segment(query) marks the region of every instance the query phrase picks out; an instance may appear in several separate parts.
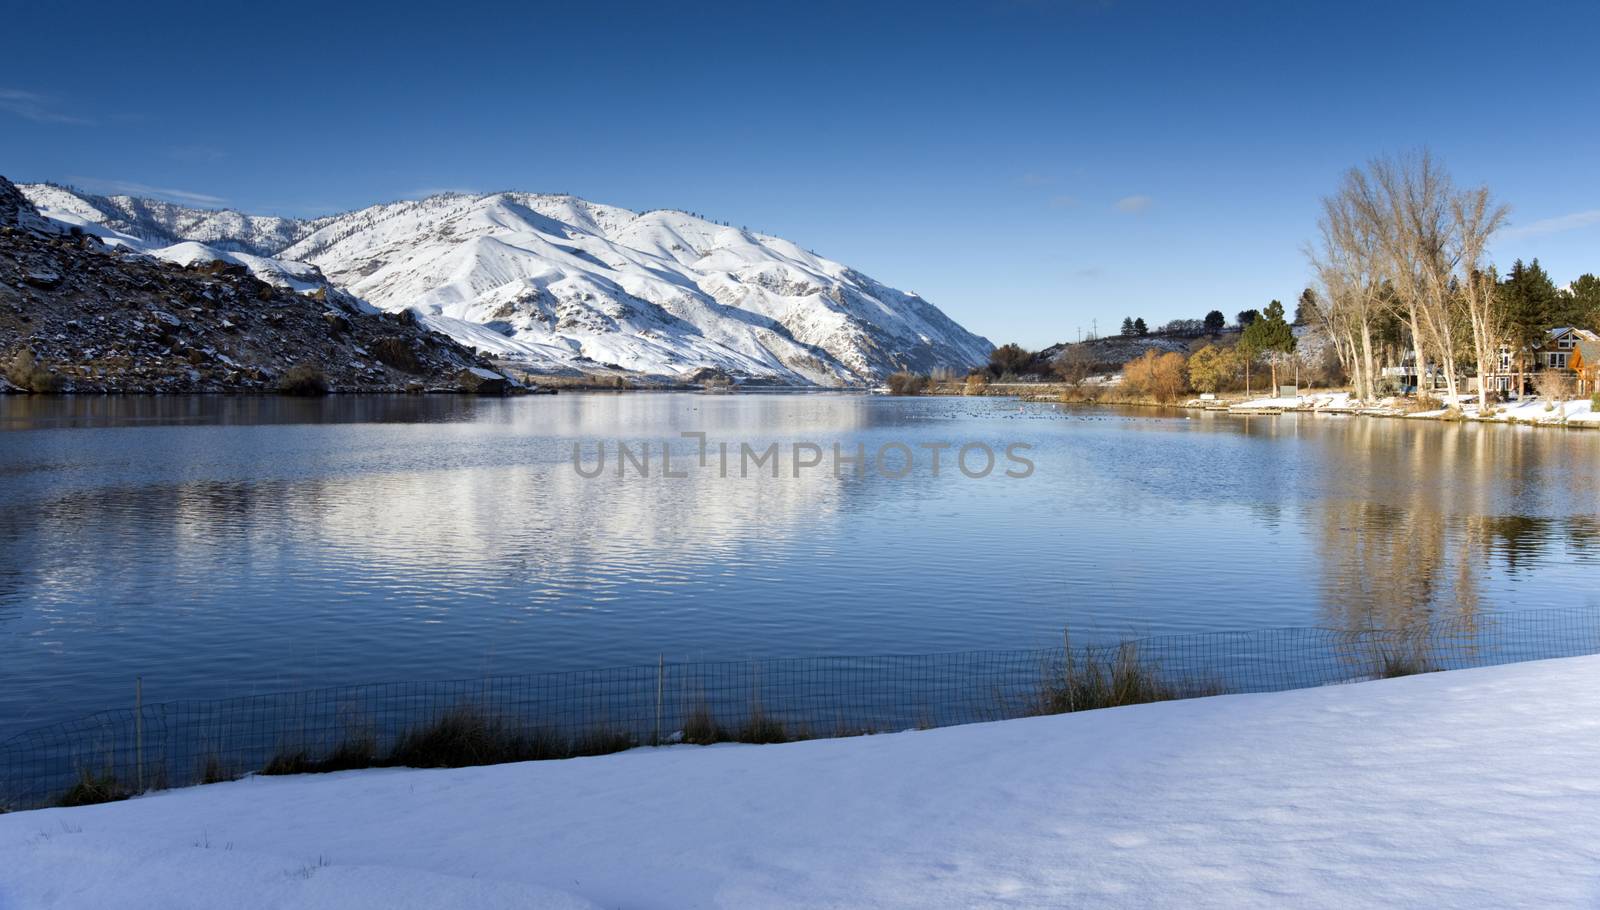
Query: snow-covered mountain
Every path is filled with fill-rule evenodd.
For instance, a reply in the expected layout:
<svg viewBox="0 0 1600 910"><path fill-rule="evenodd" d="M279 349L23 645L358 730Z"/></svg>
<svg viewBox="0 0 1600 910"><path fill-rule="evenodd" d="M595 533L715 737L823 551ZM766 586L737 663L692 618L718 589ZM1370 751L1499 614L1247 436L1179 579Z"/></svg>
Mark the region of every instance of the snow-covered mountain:
<svg viewBox="0 0 1600 910"><path fill-rule="evenodd" d="M249 216L235 211L198 209L158 200L123 195L102 196L52 184L24 184L19 187L42 213L50 217L87 227L93 223L136 238L148 246L161 247L185 241L195 241L219 250L242 252L268 258L306 232L307 221L269 216Z"/></svg>
<svg viewBox="0 0 1600 910"><path fill-rule="evenodd" d="M239 262L272 283L309 289L326 282L386 311L413 310L429 325L465 343L538 369L605 366L670 376L712 366L736 375L829 385L873 382L897 369L963 368L985 361L991 346L915 294L898 291L780 238L723 226L680 211L635 212L567 196L522 193L446 194L309 220L259 217L121 196L105 197L38 183L21 188L44 214L164 258L185 262L207 257Z"/></svg>
<svg viewBox="0 0 1600 910"><path fill-rule="evenodd" d="M107 197L91 195L49 184L21 185L20 189L42 215L61 224L96 236L109 245L135 250L182 265L219 261L245 266L262 281L304 293L331 286L314 265L271 257L270 252L304 233L305 222L279 218L256 218L233 212L190 209L163 202L125 196Z"/></svg>

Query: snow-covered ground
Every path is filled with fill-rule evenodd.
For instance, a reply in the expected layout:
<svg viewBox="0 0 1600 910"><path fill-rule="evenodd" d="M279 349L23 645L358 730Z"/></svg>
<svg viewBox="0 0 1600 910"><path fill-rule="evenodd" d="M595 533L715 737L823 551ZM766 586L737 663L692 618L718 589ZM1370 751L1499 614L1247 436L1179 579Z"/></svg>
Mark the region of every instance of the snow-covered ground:
<svg viewBox="0 0 1600 910"><path fill-rule="evenodd" d="M1232 406L1241 409L1263 409L1276 408L1280 409L1335 410L1345 410L1352 409L1354 405L1348 392L1324 392L1288 397L1268 397L1252 399Z"/></svg>
<svg viewBox="0 0 1600 910"><path fill-rule="evenodd" d="M1582 657L1263 695L1240 695L919 732L772 746L677 747L592 758L446 771L385 770L292 778L259 778L160 794L120 804L0 815L0 908L113 908L884 907L1594 907L1600 887L1600 657Z"/></svg>
<svg viewBox="0 0 1600 910"><path fill-rule="evenodd" d="M1600 424L1600 412L1594 411L1591 398L1576 399L1563 402L1550 402L1542 399L1534 398L1496 406L1496 413L1491 417L1484 419L1545 423ZM1471 410L1476 413L1475 405ZM1546 408L1553 403L1553 408Z"/></svg>
<svg viewBox="0 0 1600 910"><path fill-rule="evenodd" d="M1492 414L1480 413L1476 397L1471 395L1459 395L1456 401L1463 417L1475 420L1551 424L1600 425L1600 412L1594 411L1591 399L1587 397L1554 402L1536 397L1492 406ZM1418 418L1439 418L1447 415L1447 410L1409 411L1404 408L1405 399L1386 398L1373 404L1365 404L1352 398L1348 392L1322 392L1290 397L1257 398L1233 404L1230 408L1242 411L1272 409L1367 413Z"/></svg>
<svg viewBox="0 0 1600 910"><path fill-rule="evenodd" d="M280 260L257 256L246 253L214 249L193 241L185 241L170 246L147 251L158 258L185 266L220 261L243 266L263 281L301 293L308 293L327 286L327 282L315 268L304 263Z"/></svg>

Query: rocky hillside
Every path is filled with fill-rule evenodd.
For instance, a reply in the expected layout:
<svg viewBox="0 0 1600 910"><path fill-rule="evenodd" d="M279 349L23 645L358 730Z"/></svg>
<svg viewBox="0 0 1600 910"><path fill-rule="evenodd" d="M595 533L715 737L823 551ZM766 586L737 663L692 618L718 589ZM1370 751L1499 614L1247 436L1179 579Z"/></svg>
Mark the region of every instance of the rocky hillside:
<svg viewBox="0 0 1600 910"><path fill-rule="evenodd" d="M1110 336L1079 342L1066 342L1053 345L1038 352L1037 357L1047 363L1056 364L1067 358L1076 358L1078 365L1092 373L1116 373L1125 364L1151 350L1159 354L1174 352L1187 356L1208 345L1230 348L1238 344L1241 334L1235 327L1216 334L1189 336L1180 335ZM1325 333L1314 325L1293 325L1292 330L1296 338L1296 354L1304 365L1319 365L1333 354Z"/></svg>
<svg viewBox="0 0 1600 910"><path fill-rule="evenodd" d="M7 227L38 230L49 230L45 220L40 217L35 207L25 195L11 182L0 176L0 227Z"/></svg>
<svg viewBox="0 0 1600 910"><path fill-rule="evenodd" d="M804 384L846 385L876 382L895 370L963 369L983 363L992 347L915 294L899 291L783 239L668 210L638 213L569 196L511 192L476 195L447 194L304 221L197 209L129 197L103 197L43 183L22 187L44 214L122 244L185 261L208 255L244 263L268 280L326 282L388 312L412 311L430 327L534 372L604 369L678 378L711 367L739 380L762 379Z"/></svg>
<svg viewBox="0 0 1600 910"><path fill-rule="evenodd" d="M479 386L486 370L473 354L445 336L430 332L407 313L380 313L345 295L319 290L305 294L258 279L242 264L201 259L185 267L104 243L97 237L46 221L11 183L0 177L0 374L10 386L58 391L171 392L274 390L292 369L313 377L320 375L333 391L374 391Z"/></svg>
<svg viewBox="0 0 1600 910"><path fill-rule="evenodd" d="M1230 344L1237 334L1227 334L1219 336L1184 337L1151 335L1141 336L1108 336L1081 342L1065 342L1040 350L1038 357L1048 362L1055 362L1065 356L1076 357L1091 373L1113 373L1119 371L1124 364L1141 356L1147 351L1154 351L1158 354L1172 352L1187 355L1209 343Z"/></svg>

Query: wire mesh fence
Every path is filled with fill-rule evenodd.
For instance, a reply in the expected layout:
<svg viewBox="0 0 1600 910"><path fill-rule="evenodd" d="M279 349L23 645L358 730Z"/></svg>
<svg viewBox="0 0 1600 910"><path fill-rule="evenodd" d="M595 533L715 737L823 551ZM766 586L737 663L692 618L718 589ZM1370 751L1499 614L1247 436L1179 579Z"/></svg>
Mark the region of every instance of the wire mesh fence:
<svg viewBox="0 0 1600 910"><path fill-rule="evenodd" d="M947 726L1184 695L1273 691L1524 660L1600 653L1600 613L1581 609L1483 615L1400 630L1343 631L1301 628L1148 637L1109 648L1063 645L1048 649L683 663L447 681L383 683L230 698L144 704L29 730L0 743L0 809L112 799L140 791L229 779L249 772L324 770L380 764L445 765L596 754L638 745L728 739L757 742ZM1101 677L1101 697L1088 695L1090 676Z"/></svg>

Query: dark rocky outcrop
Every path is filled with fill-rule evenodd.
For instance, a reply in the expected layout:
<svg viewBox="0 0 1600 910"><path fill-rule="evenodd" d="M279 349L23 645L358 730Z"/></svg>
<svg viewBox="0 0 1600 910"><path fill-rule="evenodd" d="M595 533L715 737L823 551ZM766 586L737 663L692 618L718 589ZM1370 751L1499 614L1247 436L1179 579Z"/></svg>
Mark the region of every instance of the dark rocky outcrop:
<svg viewBox="0 0 1600 910"><path fill-rule="evenodd" d="M155 392L274 391L289 368L302 364L321 372L332 391L403 391L418 384L456 388L458 375L488 366L474 352L404 316L373 312L346 295L305 295L264 283L239 266L216 262L184 267L103 245L98 239L43 220L12 183L0 176L0 364L32 363L27 385L71 392ZM9 374L6 385L21 385Z"/></svg>
<svg viewBox="0 0 1600 910"><path fill-rule="evenodd" d="M495 371L481 367L463 369L456 377L456 382L461 391L471 394L486 395L506 395L512 388L505 376Z"/></svg>
<svg viewBox="0 0 1600 910"><path fill-rule="evenodd" d="M729 373L717 367L711 366L704 366L681 374L680 381L689 384L730 384L733 380Z"/></svg>
<svg viewBox="0 0 1600 910"><path fill-rule="evenodd" d="M18 188L4 177L0 177L0 227L14 227L43 229L46 223L34 206Z"/></svg>

